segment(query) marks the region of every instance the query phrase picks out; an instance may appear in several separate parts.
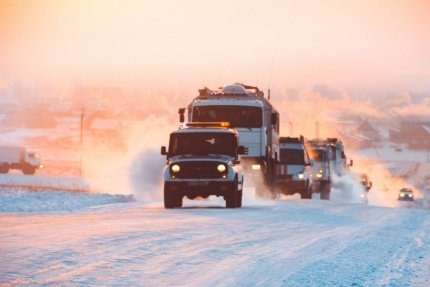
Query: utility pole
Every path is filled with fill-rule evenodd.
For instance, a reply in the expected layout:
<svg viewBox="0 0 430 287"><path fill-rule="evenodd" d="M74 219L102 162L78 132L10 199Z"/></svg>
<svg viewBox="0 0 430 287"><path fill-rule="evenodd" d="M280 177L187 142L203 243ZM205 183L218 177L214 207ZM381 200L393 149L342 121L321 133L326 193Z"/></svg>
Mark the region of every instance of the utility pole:
<svg viewBox="0 0 430 287"><path fill-rule="evenodd" d="M316 121L316 139L318 143L319 140L319 121Z"/></svg>
<svg viewBox="0 0 430 287"><path fill-rule="evenodd" d="M79 176L82 177L82 163L83 145L83 126L84 112L84 108L82 107L80 119L80 163Z"/></svg>
<svg viewBox="0 0 430 287"><path fill-rule="evenodd" d="M294 133L293 128L293 124L290 120L289 122L289 127L290 137L294 136L293 135L293 131Z"/></svg>
<svg viewBox="0 0 430 287"><path fill-rule="evenodd" d="M430 138L427 143L427 162L430 162Z"/></svg>

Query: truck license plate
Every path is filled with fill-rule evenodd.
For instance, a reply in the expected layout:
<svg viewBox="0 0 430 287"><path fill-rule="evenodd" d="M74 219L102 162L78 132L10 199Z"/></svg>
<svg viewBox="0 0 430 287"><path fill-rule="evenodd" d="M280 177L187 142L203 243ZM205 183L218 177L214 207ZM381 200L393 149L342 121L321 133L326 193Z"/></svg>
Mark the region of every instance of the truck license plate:
<svg viewBox="0 0 430 287"><path fill-rule="evenodd" d="M202 181L192 181L188 183L190 186L207 186L208 184L208 182Z"/></svg>

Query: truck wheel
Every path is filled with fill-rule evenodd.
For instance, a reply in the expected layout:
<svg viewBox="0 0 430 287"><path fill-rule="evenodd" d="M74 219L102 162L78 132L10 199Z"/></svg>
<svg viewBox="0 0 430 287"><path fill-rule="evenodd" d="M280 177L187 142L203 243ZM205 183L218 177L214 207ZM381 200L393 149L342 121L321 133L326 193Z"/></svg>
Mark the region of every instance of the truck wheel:
<svg viewBox="0 0 430 287"><path fill-rule="evenodd" d="M27 166L22 169L23 174L28 175L33 175L35 172L35 168L31 166Z"/></svg>
<svg viewBox="0 0 430 287"><path fill-rule="evenodd" d="M2 165L0 167L0 173L4 174L7 173L8 173L9 169L8 165L6 164Z"/></svg>
<svg viewBox="0 0 430 287"><path fill-rule="evenodd" d="M238 182L237 178L235 178L232 189L229 192L229 193L224 196L226 203L226 208L235 208L237 207L238 191Z"/></svg>
<svg viewBox="0 0 430 287"><path fill-rule="evenodd" d="M312 191L309 185L309 182L307 182L305 189L300 193L301 195L301 199L311 199L312 197Z"/></svg>
<svg viewBox="0 0 430 287"><path fill-rule="evenodd" d="M242 202L243 192L243 188L244 180L242 179L241 189L237 192L237 197L236 206L240 208L241 206L242 208Z"/></svg>
<svg viewBox="0 0 430 287"><path fill-rule="evenodd" d="M167 193L166 184L164 187L164 206L166 209L170 209L176 207L177 203L176 204L174 196L168 192ZM181 199L181 204L182 202L182 197Z"/></svg>
<svg viewBox="0 0 430 287"><path fill-rule="evenodd" d="M320 190L320 199L325 200L330 200L330 185L331 185L329 181L325 181L323 184L323 185Z"/></svg>
<svg viewBox="0 0 430 287"><path fill-rule="evenodd" d="M237 207L241 208L242 206L242 202L243 192L241 189L239 192L238 190L237 196L236 207Z"/></svg>
<svg viewBox="0 0 430 287"><path fill-rule="evenodd" d="M175 207L181 208L183 204L183 196L179 195L177 195L176 198L176 205Z"/></svg>

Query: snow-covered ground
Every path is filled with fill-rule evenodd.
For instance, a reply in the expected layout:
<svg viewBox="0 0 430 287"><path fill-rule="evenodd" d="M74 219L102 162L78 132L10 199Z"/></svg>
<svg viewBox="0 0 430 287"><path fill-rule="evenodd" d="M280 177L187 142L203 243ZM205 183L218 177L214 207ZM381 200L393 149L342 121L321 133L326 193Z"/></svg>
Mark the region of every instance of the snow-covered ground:
<svg viewBox="0 0 430 287"><path fill-rule="evenodd" d="M284 197L276 201L255 200L248 194L241 209L224 209L222 200L212 199L208 201L185 201L183 209L165 210L159 200L148 203L138 201L121 203L126 198L105 200L105 195L100 195L47 191L39 197L49 200L56 209L43 211L58 211L53 213L40 212L32 213L1 213L0 218L0 286L430 286L430 212L422 209L390 208L373 206L357 203L342 203L337 201L301 200L294 197ZM65 201L91 202L95 205L82 203L76 208L60 207L53 204L60 198ZM38 202L33 193L24 205ZM10 195L13 191L2 191Z"/></svg>
<svg viewBox="0 0 430 287"><path fill-rule="evenodd" d="M353 154L354 164L351 174L335 178L330 201L319 200L316 195L312 200L300 200L298 195L271 200L256 199L252 188L245 188L243 209L224 209L225 201L219 197L206 200L184 200L184 208L169 210L163 208L161 186L161 169L165 163L158 150L148 149L135 154L115 158L115 165L97 164L93 174L87 168L85 181L60 169L40 171L35 176L26 176L16 172L0 176L0 286L430 286L430 256L429 165L426 161L425 152L402 150L402 157L388 145L379 148L359 151ZM368 204L362 203L363 188L354 176L361 172L367 173L373 182ZM397 201L398 188L411 185L418 195L415 202L401 202Z"/></svg>

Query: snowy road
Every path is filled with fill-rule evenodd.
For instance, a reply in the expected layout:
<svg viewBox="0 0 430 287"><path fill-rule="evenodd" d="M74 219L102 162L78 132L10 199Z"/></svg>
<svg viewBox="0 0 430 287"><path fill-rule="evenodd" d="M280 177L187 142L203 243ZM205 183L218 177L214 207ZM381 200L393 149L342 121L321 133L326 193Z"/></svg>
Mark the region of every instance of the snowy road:
<svg viewBox="0 0 430 287"><path fill-rule="evenodd" d="M426 210L376 207L359 204L345 204L315 200L290 199L270 202L249 202L241 209L226 209L216 202L195 202L186 209L165 210L160 203L144 205L138 202L122 203L64 213L0 213L0 286L229 286L430 286L430 213Z"/></svg>

